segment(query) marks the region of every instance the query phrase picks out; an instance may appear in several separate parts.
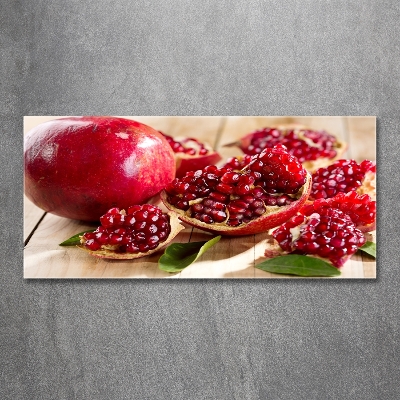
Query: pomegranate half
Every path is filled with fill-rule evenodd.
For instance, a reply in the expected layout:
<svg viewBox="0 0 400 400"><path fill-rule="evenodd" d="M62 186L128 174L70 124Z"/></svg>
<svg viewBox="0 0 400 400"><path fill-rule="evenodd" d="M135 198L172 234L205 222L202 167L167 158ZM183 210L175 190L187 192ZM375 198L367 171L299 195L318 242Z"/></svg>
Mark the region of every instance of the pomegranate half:
<svg viewBox="0 0 400 400"><path fill-rule="evenodd" d="M25 194L36 205L46 211L63 217L88 221L97 220L112 207L128 208L131 204L143 204L162 190L175 176L175 161L172 149L162 134L150 127L138 122L123 118L99 116L62 118L41 124L31 130L26 136L24 153L25 171Z"/></svg>
<svg viewBox="0 0 400 400"><path fill-rule="evenodd" d="M257 130L246 135L237 142L226 145L227 146L238 146L245 154L254 155L259 153L266 148L281 144L287 147L289 153L297 157L299 160L308 171L312 172L321 167L329 165L339 158L347 148L347 144L331 134L323 130L314 130L298 124L293 124L274 127L267 127Z"/></svg>
<svg viewBox="0 0 400 400"><path fill-rule="evenodd" d="M202 230L223 235L236 236L260 233L277 226L286 221L300 209L307 200L311 186L311 175L306 171L297 158L289 154L284 146L279 145L272 148L268 148L252 158L251 162L242 171L236 171L232 168L209 166L201 170L189 172L182 178L177 178L168 185L165 190L161 192L161 198L168 209L175 211L181 220Z"/></svg>

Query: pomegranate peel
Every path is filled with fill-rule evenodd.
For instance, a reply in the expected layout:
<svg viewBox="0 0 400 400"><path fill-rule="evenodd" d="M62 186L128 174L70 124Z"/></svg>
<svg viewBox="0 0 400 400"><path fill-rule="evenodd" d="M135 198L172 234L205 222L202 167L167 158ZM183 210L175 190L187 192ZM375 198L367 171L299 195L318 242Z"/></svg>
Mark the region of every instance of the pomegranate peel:
<svg viewBox="0 0 400 400"><path fill-rule="evenodd" d="M167 140L173 151L175 156L176 170L176 177L183 177L187 172L202 169L207 166L217 164L222 158L219 153L214 150L208 143L203 143L194 138L184 137L173 137L159 131Z"/></svg>
<svg viewBox="0 0 400 400"><path fill-rule="evenodd" d="M191 225L208 232L231 236L249 235L263 232L282 223L298 212L307 199L311 188L311 176L302 166L296 158L287 153L284 147L279 145L271 149L266 149L258 155L254 157L249 165L241 171L236 172L231 168L209 166L204 169L188 173L182 179L176 178L160 195L163 202L168 209L176 212L181 220Z"/></svg>
<svg viewBox="0 0 400 400"><path fill-rule="evenodd" d="M131 212L114 208L108 211L102 218L102 225L92 232L80 236L80 240L81 244L76 247L87 252L91 255L99 258L116 259L120 260L141 258L147 256L156 252L168 245L177 235L181 231L186 228L180 222L176 214L169 212L163 214L159 208L148 204L141 206L134 206L143 214L142 210L158 209L157 214L148 215L147 226L143 225L144 221L139 221L137 216L135 222L132 222L136 214ZM163 225L161 230L159 225L157 242L151 239L155 237L154 224L150 225L152 221L157 219L154 215L158 216ZM112 221L113 216L118 222ZM149 228L154 230L149 233ZM136 226L137 222L141 227ZM145 236L144 232L149 235Z"/></svg>

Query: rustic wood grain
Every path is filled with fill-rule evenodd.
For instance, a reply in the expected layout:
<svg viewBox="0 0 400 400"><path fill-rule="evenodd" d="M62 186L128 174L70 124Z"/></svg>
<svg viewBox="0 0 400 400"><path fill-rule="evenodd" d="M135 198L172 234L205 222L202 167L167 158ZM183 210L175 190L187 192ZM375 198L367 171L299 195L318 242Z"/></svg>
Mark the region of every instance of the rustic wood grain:
<svg viewBox="0 0 400 400"><path fill-rule="evenodd" d="M24 230L23 234L24 238L24 241L26 241L32 233L39 221L44 217L45 213L44 211L36 206L24 195L23 203L24 205Z"/></svg>
<svg viewBox="0 0 400 400"><path fill-rule="evenodd" d="M359 162L363 161L365 159L376 160L376 117L347 117L344 118L346 129L348 133L348 138L350 157Z"/></svg>
<svg viewBox="0 0 400 400"><path fill-rule="evenodd" d="M24 250L24 278L72 278L85 279L89 278L188 279L201 278L254 279L303 279L298 277L268 273L254 267L265 259L264 255L266 234L260 234L234 238L224 237L197 261L179 273L172 274L161 271L158 267L158 260L163 251L140 259L129 261L106 260L93 257L76 247L60 247L59 243L77 233L94 227L94 225L71 220L44 213L25 198L24 219L24 239L28 238L33 232ZM215 146L223 157L221 164L229 157L240 155L241 151L237 148L224 146L257 129L269 126L292 123L299 123L315 129L324 129L336 135L349 143L349 149L345 157L366 158L375 159L375 117L362 118L348 117L287 117L283 116L269 117L238 117L234 116L222 117L190 117L124 116L140 121L174 137L183 136L192 136ZM374 259L366 255L357 253L343 266L341 278L376 278L376 264ZM187 226L172 242L189 242L208 240L213 236L197 229ZM56 117L24 117L24 133L39 123Z"/></svg>

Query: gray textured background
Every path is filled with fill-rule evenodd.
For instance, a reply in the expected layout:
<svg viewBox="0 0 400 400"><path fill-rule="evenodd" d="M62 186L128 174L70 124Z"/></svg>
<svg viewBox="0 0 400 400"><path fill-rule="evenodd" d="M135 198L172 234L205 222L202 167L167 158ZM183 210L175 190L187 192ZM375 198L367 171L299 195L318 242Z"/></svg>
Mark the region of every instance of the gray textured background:
<svg viewBox="0 0 400 400"><path fill-rule="evenodd" d="M399 255L396 235L399 231L398 186L400 77L400 8L398 0L386 1L254 1L168 1L29 1L2 1L0 17L1 43L1 184L1 236L0 399L399 399ZM67 115L71 114L164 115L376 115L378 119L379 193L379 244L378 277L376 281L108 281L24 281L22 267L22 115Z"/></svg>

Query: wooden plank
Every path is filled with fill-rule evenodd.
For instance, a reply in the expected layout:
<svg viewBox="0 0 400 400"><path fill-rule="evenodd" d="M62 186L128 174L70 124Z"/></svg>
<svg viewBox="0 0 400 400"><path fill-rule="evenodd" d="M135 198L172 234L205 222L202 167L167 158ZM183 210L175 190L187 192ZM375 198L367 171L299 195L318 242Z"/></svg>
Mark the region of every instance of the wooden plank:
<svg viewBox="0 0 400 400"><path fill-rule="evenodd" d="M376 160L376 117L369 116L371 117L345 117L347 131L348 131L349 150L352 158L359 162L360 162L366 159L372 160Z"/></svg>
<svg viewBox="0 0 400 400"><path fill-rule="evenodd" d="M180 275L180 278L254 278L254 235L240 237L224 237L195 263L183 270ZM194 228L190 242L210 240L215 235L211 235Z"/></svg>
<svg viewBox="0 0 400 400"><path fill-rule="evenodd" d="M45 212L36 206L24 195L24 230L23 234L24 238L24 242L25 242L41 219L44 216Z"/></svg>

